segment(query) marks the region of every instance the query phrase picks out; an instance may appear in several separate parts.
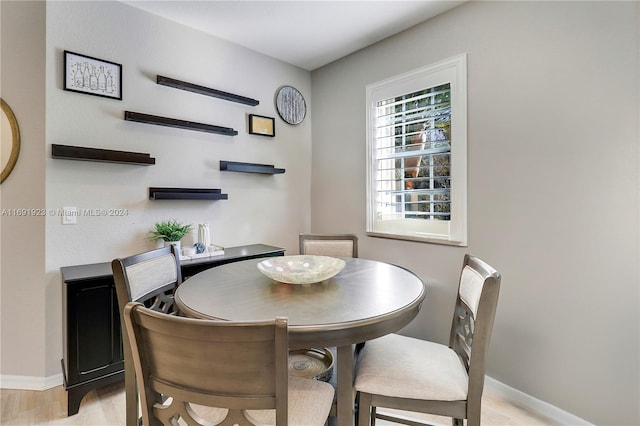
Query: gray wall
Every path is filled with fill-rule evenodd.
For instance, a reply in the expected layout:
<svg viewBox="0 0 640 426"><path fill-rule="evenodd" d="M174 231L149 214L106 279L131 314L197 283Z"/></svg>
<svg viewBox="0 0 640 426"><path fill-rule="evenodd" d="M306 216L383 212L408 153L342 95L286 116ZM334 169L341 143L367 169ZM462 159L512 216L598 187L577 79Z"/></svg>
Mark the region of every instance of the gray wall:
<svg viewBox="0 0 640 426"><path fill-rule="evenodd" d="M394 262L421 274L428 286L428 300L418 318L403 333L444 342L448 334L457 277L464 252L471 252L487 260L503 273L503 282L487 373L497 380L594 423L622 425L638 424L639 376L639 180L638 131L639 127L638 2L472 2L313 72L312 230L316 232L356 232L360 237L360 256ZM469 247L462 248L365 237L365 85L466 52L468 63L468 183Z"/></svg>
<svg viewBox="0 0 640 426"><path fill-rule="evenodd" d="M2 96L13 107L23 133L23 149L13 174L2 185L2 208L23 207L56 210L70 205L82 209L124 209L125 216L79 216L77 225L62 225L61 216L2 217L2 310L2 358L2 386L40 389L61 384L62 332L62 286L59 267L107 261L156 247L145 237L155 221L174 218L191 224L210 223L212 242L225 246L262 243L283 247L290 252L297 252L297 234L309 229L311 130L311 117L294 127L278 119L273 100L278 87L292 84L311 100L309 72L115 1L101 2L2 2ZM123 65L123 101L63 91L63 50L67 50L119 63ZM157 161L152 167L51 159L51 143L150 153ZM125 109L231 127L240 133L232 137L123 121ZM230 198L222 201L149 201L147 190L150 186L221 188ZM159 74L258 99L261 104L252 107L157 85L154 78ZM286 174L272 175L219 172L219 160L265 163L286 169ZM248 113L275 117L276 136L271 138L247 134ZM184 244L192 243L193 235L185 237Z"/></svg>
<svg viewBox="0 0 640 426"><path fill-rule="evenodd" d="M10 212L14 209L39 209L45 206L45 68L45 20L46 8L44 2L24 2L2 1L0 5L1 15L1 70L0 95L11 107L17 119L21 136L21 146L20 155L13 171L0 187L0 207ZM0 354L0 364L3 374L6 366L10 366L11 374L38 377L46 377L45 370L45 300L43 292L45 253L45 217L37 215L16 216L9 214L0 215L1 248L0 277L0 335L2 339Z"/></svg>

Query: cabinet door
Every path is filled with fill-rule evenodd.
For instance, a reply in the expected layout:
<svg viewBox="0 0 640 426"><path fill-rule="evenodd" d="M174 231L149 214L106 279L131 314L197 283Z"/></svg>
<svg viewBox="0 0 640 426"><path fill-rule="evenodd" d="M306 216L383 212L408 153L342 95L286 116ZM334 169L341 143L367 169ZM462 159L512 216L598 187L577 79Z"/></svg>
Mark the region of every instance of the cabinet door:
<svg viewBox="0 0 640 426"><path fill-rule="evenodd" d="M68 379L70 383L78 383L105 375L123 369L123 363L120 320L113 279L101 279L76 284L68 293L68 327L70 350Z"/></svg>

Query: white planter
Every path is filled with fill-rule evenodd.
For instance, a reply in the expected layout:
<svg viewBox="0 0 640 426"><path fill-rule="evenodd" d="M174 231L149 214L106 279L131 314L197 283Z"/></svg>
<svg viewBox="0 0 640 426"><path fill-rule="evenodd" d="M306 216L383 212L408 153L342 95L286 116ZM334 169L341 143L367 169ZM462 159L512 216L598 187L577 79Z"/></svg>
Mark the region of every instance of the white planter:
<svg viewBox="0 0 640 426"><path fill-rule="evenodd" d="M176 251L179 255L181 252L181 241L172 241L174 242L165 241L164 246L165 244L165 247L170 245L174 245L176 249Z"/></svg>

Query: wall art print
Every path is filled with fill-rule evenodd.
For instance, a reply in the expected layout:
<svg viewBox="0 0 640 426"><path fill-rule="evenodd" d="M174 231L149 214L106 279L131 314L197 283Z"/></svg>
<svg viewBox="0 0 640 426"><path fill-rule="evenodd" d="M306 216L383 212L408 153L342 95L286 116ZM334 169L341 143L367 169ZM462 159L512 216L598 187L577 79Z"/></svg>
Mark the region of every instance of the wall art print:
<svg viewBox="0 0 640 426"><path fill-rule="evenodd" d="M122 65L92 57L71 52L64 50L64 90L82 93L115 99L122 100Z"/></svg>
<svg viewBox="0 0 640 426"><path fill-rule="evenodd" d="M249 114L249 133L252 134L273 137L275 136L275 122L274 118L252 114Z"/></svg>
<svg viewBox="0 0 640 426"><path fill-rule="evenodd" d="M283 86L277 91L276 98L276 107L279 115L286 123L294 125L300 124L304 120L306 113L306 103L302 93L292 86Z"/></svg>

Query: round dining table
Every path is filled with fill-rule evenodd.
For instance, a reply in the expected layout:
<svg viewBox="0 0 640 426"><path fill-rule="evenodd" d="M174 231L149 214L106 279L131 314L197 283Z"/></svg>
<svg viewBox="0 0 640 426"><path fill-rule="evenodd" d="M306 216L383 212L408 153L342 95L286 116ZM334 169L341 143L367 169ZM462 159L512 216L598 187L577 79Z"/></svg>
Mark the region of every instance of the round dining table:
<svg viewBox="0 0 640 426"><path fill-rule="evenodd" d="M256 321L281 317L288 317L290 349L301 349L318 347L337 347L337 384L336 413L338 426L354 424L354 354L353 345L397 331L409 323L417 314L425 297L425 287L423 281L414 273L404 268L383 262L358 258L344 258L345 266L336 276L322 282L304 285L277 282L263 274L257 267L258 262L270 262L274 259L252 259L223 265L203 271L185 280L175 292L175 303L184 314L190 317L234 321Z"/></svg>

